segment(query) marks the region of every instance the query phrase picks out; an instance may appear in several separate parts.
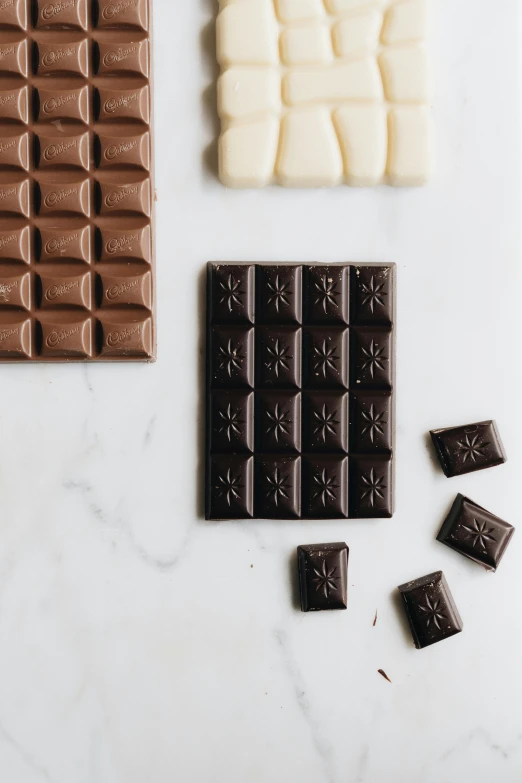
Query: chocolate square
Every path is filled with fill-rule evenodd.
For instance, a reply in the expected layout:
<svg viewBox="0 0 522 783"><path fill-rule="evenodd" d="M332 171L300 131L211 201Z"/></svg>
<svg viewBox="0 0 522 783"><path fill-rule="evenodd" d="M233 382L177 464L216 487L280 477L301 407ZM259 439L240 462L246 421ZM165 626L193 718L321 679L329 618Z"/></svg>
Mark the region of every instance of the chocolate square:
<svg viewBox="0 0 522 783"><path fill-rule="evenodd" d="M464 627L443 573L439 571L399 586L416 649L423 648L448 638L461 632Z"/></svg>
<svg viewBox="0 0 522 783"><path fill-rule="evenodd" d="M515 530L513 526L489 512L460 493L455 500L451 509L436 539L470 559L492 571L496 570L510 542Z"/></svg>
<svg viewBox="0 0 522 783"><path fill-rule="evenodd" d="M245 391L215 390L211 396L211 422L210 426L211 448L215 451L223 451L230 450L236 452L253 451L254 447L254 392Z"/></svg>
<svg viewBox="0 0 522 783"><path fill-rule="evenodd" d="M255 268L257 272L256 287L257 302L256 309L256 319L259 323L263 322L281 324L302 324L302 268L294 265L259 265Z"/></svg>
<svg viewBox="0 0 522 783"><path fill-rule="evenodd" d="M348 354L349 348L348 329L337 329L332 327L307 329L304 334L303 356L305 365L303 369L305 385L309 388L348 388Z"/></svg>
<svg viewBox="0 0 522 783"><path fill-rule="evenodd" d="M304 392L303 397L303 426L304 442L303 447L305 451L324 451L328 452L347 451L348 447L348 393L340 391L324 391L322 392Z"/></svg>
<svg viewBox="0 0 522 783"><path fill-rule="evenodd" d="M393 280L393 268L389 266L372 266L370 267L353 267L351 271L351 284L352 306L351 320L352 324L363 324L367 325L380 324L392 325L394 305Z"/></svg>
<svg viewBox="0 0 522 783"><path fill-rule="evenodd" d="M301 608L303 612L326 610L347 609L347 578L349 549L345 543L333 543L329 544L307 545L299 546L297 550L300 588Z"/></svg>
<svg viewBox="0 0 522 783"><path fill-rule="evenodd" d="M348 457L339 455L318 455L303 455L303 511L305 516L312 519L317 518L333 519L346 517L348 513Z"/></svg>
<svg viewBox="0 0 522 783"><path fill-rule="evenodd" d="M301 511L301 460L300 456L260 454L256 458L256 487L260 489L256 494L256 517L270 519L299 518Z"/></svg>
<svg viewBox="0 0 522 783"><path fill-rule="evenodd" d="M254 267L250 265L230 265L220 264L213 267L213 274L209 276L209 283L213 321L221 323L254 323Z"/></svg>
<svg viewBox="0 0 522 783"><path fill-rule="evenodd" d="M377 455L373 456L353 456L350 460L350 515L357 518L384 518L392 516L394 503L392 477L392 464L391 457L387 455Z"/></svg>
<svg viewBox="0 0 522 783"><path fill-rule="evenodd" d="M393 366L391 361L392 353L391 343L392 339L391 332L385 329L368 329L352 328L351 333L351 373L350 384L352 389L363 388L379 388L390 389L392 385Z"/></svg>
<svg viewBox="0 0 522 783"><path fill-rule="evenodd" d="M393 410L391 394L387 392L378 392L360 391L350 394L350 419L351 451L362 453L374 453L380 451L391 451L392 447L393 421Z"/></svg>
<svg viewBox="0 0 522 783"><path fill-rule="evenodd" d="M506 456L495 422L490 420L463 426L434 430L430 432L442 468L447 478L461 475L499 465L506 461Z"/></svg>
<svg viewBox="0 0 522 783"><path fill-rule="evenodd" d="M256 384L261 388L301 388L301 328L280 326L282 327L259 327L256 331Z"/></svg>
<svg viewBox="0 0 522 783"><path fill-rule="evenodd" d="M301 396L300 392L278 391L259 391L256 395L256 449L263 452L296 451L301 451Z"/></svg>
<svg viewBox="0 0 522 783"><path fill-rule="evenodd" d="M254 386L254 328L226 327L213 327L212 332L211 361L211 369L214 387L237 387Z"/></svg>
<svg viewBox="0 0 522 783"><path fill-rule="evenodd" d="M328 266L322 265L305 267L305 274L306 322L312 324L349 324L349 268L333 265Z"/></svg>
<svg viewBox="0 0 522 783"><path fill-rule="evenodd" d="M253 502L254 460L253 456L232 454L231 455L219 454L212 457L210 461L210 481L207 493L207 512L215 519L243 519L252 518L254 513Z"/></svg>

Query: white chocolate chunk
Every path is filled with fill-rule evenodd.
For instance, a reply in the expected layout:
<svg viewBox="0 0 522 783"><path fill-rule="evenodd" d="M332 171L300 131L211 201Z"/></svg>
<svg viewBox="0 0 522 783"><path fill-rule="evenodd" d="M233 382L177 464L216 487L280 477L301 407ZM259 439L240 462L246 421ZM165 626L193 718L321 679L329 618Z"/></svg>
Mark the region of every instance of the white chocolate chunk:
<svg viewBox="0 0 522 783"><path fill-rule="evenodd" d="M279 183L288 187L309 187L332 186L340 183L343 175L343 166L341 154L329 111L323 108L292 110L284 117L281 130L282 136L276 173Z"/></svg>
<svg viewBox="0 0 522 783"><path fill-rule="evenodd" d="M228 69L221 75L218 81L218 112L220 117L230 119L240 119L251 115L271 113L278 114L281 109L281 81L279 73L273 68L242 66L236 66Z"/></svg>
<svg viewBox="0 0 522 783"><path fill-rule="evenodd" d="M267 185L272 179L276 160L279 134L279 121L273 117L266 117L255 121L229 126L221 136L219 144L220 179L226 186L241 188L255 188Z"/></svg>
<svg viewBox="0 0 522 783"><path fill-rule="evenodd" d="M320 64L331 62L333 56L330 29L325 25L305 26L290 27L283 31L281 38L281 53L283 62L289 65Z"/></svg>
<svg viewBox="0 0 522 783"><path fill-rule="evenodd" d="M384 45L393 45L423 41L427 37L428 17L428 9L426 0L406 0L396 5L391 6L386 13L381 39Z"/></svg>
<svg viewBox="0 0 522 783"><path fill-rule="evenodd" d="M275 0L276 11L281 22L286 23L290 23L298 21L306 21L319 18L324 16L324 7L321 0Z"/></svg>
<svg viewBox="0 0 522 783"><path fill-rule="evenodd" d="M360 186L370 186L380 183L385 175L387 160L387 115L383 106L373 105L355 105L342 107L334 113L334 122L343 154L345 174L350 184Z"/></svg>
<svg viewBox="0 0 522 783"><path fill-rule="evenodd" d="M332 65L325 68L307 68L291 69L284 78L283 87L283 96L286 103L292 106L317 102L337 102L354 100L359 101L363 100L374 101L382 100L383 94L380 72L374 57L366 59Z"/></svg>
<svg viewBox="0 0 522 783"><path fill-rule="evenodd" d="M424 184L429 179L431 172L431 119L429 111L426 107L402 107L391 110L389 117L389 129L390 139L387 171L391 184L398 186L418 186Z"/></svg>
<svg viewBox="0 0 522 783"><path fill-rule="evenodd" d="M279 63L278 40L279 32L272 3L265 0L242 0L238 2L232 2L222 8L217 18L217 55L218 61L222 66L237 64L266 64L271 65Z"/></svg>
<svg viewBox="0 0 522 783"><path fill-rule="evenodd" d="M405 48L389 48L382 51L379 57L386 97L390 102L424 103L429 102L429 87L428 68L426 51L423 46L414 46Z"/></svg>
<svg viewBox="0 0 522 783"><path fill-rule="evenodd" d="M384 0L325 0L326 7L329 12L335 14L365 8L371 6L381 6Z"/></svg>
<svg viewBox="0 0 522 783"><path fill-rule="evenodd" d="M382 14L375 9L367 13L344 18L336 24L333 30L333 36L335 52L340 57L368 54L377 49L382 25Z"/></svg>

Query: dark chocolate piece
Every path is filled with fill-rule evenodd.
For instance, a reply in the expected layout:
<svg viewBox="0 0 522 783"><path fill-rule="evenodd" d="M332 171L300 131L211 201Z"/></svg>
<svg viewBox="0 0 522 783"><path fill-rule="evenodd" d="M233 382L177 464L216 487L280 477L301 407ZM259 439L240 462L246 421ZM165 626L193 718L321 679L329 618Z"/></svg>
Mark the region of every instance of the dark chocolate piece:
<svg viewBox="0 0 522 783"><path fill-rule="evenodd" d="M458 552L492 571L496 570L510 542L515 530L513 526L489 512L460 493L455 500L451 509L436 539Z"/></svg>
<svg viewBox="0 0 522 783"><path fill-rule="evenodd" d="M345 543L333 543L329 544L309 545L299 546L297 550L301 601L301 608L303 612L324 610L347 609L347 576L349 549Z"/></svg>
<svg viewBox="0 0 522 783"><path fill-rule="evenodd" d="M0 361L123 361L152 359L155 353L152 216L153 208L149 0L0 0L0 245Z"/></svg>
<svg viewBox="0 0 522 783"><path fill-rule="evenodd" d="M393 328L394 266L377 266L269 264L208 264L207 431L207 519L240 518L242 509L244 518L309 518L390 517L393 512L393 401L394 333ZM243 470L248 455L254 455L253 469ZM234 492L223 492L223 486L235 478Z"/></svg>
<svg viewBox="0 0 522 783"><path fill-rule="evenodd" d="M403 599L408 620L416 648L420 649L450 637L461 632L463 627L461 619L443 573L440 571L402 585L398 587Z"/></svg>
<svg viewBox="0 0 522 783"><path fill-rule="evenodd" d="M432 440L437 452L443 471L447 477L453 477L499 465L506 461L506 456L494 421L485 421L478 423L456 427L434 430L430 432Z"/></svg>

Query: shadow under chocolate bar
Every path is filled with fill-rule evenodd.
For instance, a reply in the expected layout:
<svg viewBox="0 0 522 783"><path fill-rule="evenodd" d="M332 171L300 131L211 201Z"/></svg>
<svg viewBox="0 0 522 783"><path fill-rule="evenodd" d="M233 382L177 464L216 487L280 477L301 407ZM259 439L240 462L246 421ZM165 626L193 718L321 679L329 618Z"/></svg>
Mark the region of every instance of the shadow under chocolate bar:
<svg viewBox="0 0 522 783"><path fill-rule="evenodd" d="M334 265L260 264L229 265L215 263L208 266L207 301L207 428L206 515L207 519L362 518L391 517L393 513L395 265Z"/></svg>
<svg viewBox="0 0 522 783"><path fill-rule="evenodd" d="M151 135L151 105L150 0L14 0L0 5L0 361L151 360L155 357L153 229L153 169Z"/></svg>

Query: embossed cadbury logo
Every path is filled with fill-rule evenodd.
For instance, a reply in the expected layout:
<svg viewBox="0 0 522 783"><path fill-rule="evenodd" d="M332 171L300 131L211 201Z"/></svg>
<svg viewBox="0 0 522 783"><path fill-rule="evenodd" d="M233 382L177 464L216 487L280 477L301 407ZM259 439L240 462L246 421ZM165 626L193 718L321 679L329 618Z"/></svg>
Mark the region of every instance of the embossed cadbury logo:
<svg viewBox="0 0 522 783"><path fill-rule="evenodd" d="M78 142L75 140L68 143L66 142L62 142L58 144L54 144L50 145L45 149L43 157L48 161L50 161L61 155L68 150L72 148L77 147Z"/></svg>
<svg viewBox="0 0 522 783"><path fill-rule="evenodd" d="M12 242L16 240L17 238L16 234L12 234L7 237L1 238L0 239L0 249L1 249Z"/></svg>
<svg viewBox="0 0 522 783"><path fill-rule="evenodd" d="M104 107L106 113L113 113L120 108L126 108L132 103L138 100L139 95L137 92L129 96L121 96L118 98L113 98L109 99L105 102Z"/></svg>
<svg viewBox="0 0 522 783"><path fill-rule="evenodd" d="M120 47L119 49L108 52L104 57L103 62L106 67L110 67L114 64L122 61L126 59L133 54L135 54L138 50L138 46L131 46L133 47L124 48Z"/></svg>
<svg viewBox="0 0 522 783"><path fill-rule="evenodd" d="M42 18L47 21L58 15L63 11L70 8L74 7L76 4L76 0L69 0L69 2L59 2L54 4L50 3L42 9Z"/></svg>
<svg viewBox="0 0 522 783"><path fill-rule="evenodd" d="M109 254L113 254L120 250L124 250L130 247L131 242L139 240L139 234L133 234L129 235L126 235L116 238L111 239L106 245L106 249Z"/></svg>
<svg viewBox="0 0 522 783"><path fill-rule="evenodd" d="M105 201L107 207L111 208L115 206L122 201L126 199L130 196L138 193L138 186L119 191L112 191L106 196Z"/></svg>
<svg viewBox="0 0 522 783"><path fill-rule="evenodd" d="M139 282L139 278L135 280L129 281L123 283L119 285L114 284L107 288L106 293L107 299L114 300L118 298L130 290L138 286Z"/></svg>
<svg viewBox="0 0 522 783"><path fill-rule="evenodd" d="M131 329L124 328L121 330L115 330L109 333L107 337L107 345L110 347L114 347L122 343L127 342L131 340L133 336L140 333L140 328L141 327L137 326Z"/></svg>
<svg viewBox="0 0 522 783"><path fill-rule="evenodd" d="M0 283L0 300L3 302L9 302L11 291L18 286L18 280L11 283Z"/></svg>
<svg viewBox="0 0 522 783"><path fill-rule="evenodd" d="M54 98L48 99L44 104L43 109L45 113L49 114L53 112L57 109L73 100L77 99L77 94L76 92L69 95L61 96Z"/></svg>
<svg viewBox="0 0 522 783"><path fill-rule="evenodd" d="M7 143L1 143L0 141L0 154L16 146L16 141L12 141Z"/></svg>
<svg viewBox="0 0 522 783"><path fill-rule="evenodd" d="M49 193L46 197L44 201L45 205L49 208L53 207L60 203L71 195L78 193L78 188L71 188L66 190L58 191L54 191Z"/></svg>
<svg viewBox="0 0 522 783"><path fill-rule="evenodd" d="M5 0L5 2L1 3L0 4L0 12L7 9L8 8L12 7L14 4L14 0Z"/></svg>
<svg viewBox="0 0 522 783"><path fill-rule="evenodd" d="M66 329L59 331L53 330L48 336L46 340L46 345L51 348L58 346L58 345L69 337L79 332L80 328L76 327L68 330Z"/></svg>
<svg viewBox="0 0 522 783"><path fill-rule="evenodd" d="M0 331L0 341L3 341L19 333L19 328L14 328L12 329L5 329Z"/></svg>
<svg viewBox="0 0 522 783"><path fill-rule="evenodd" d="M42 59L43 65L47 67L51 66L68 56L75 54L77 50L76 47L68 47L68 48L51 51L47 52Z"/></svg>
<svg viewBox="0 0 522 783"><path fill-rule="evenodd" d="M131 150L137 147L138 141L131 141L133 142L128 142L117 145L110 145L106 150L104 155L107 160L113 160L118 157L122 154Z"/></svg>
<svg viewBox="0 0 522 783"><path fill-rule="evenodd" d="M0 59L2 59L10 55L15 53L15 48L16 47L12 46L4 49L0 49Z"/></svg>
<svg viewBox="0 0 522 783"><path fill-rule="evenodd" d="M52 285L46 290L45 297L48 301L53 301L69 293L73 289L79 287L79 281L75 281L56 285Z"/></svg>
<svg viewBox="0 0 522 783"><path fill-rule="evenodd" d="M124 12L129 8L134 6L135 8L138 4L138 0L126 0L126 2L112 3L107 6L103 11L102 15L105 20L111 20L116 16Z"/></svg>
<svg viewBox="0 0 522 783"><path fill-rule="evenodd" d="M0 106L3 106L10 102L12 102L16 99L14 94L8 94L10 95L2 96L0 99Z"/></svg>
<svg viewBox="0 0 522 783"><path fill-rule="evenodd" d="M15 194L16 194L17 190L16 187L12 187L14 188L9 188L0 190L0 199L4 199Z"/></svg>
<svg viewBox="0 0 522 783"><path fill-rule="evenodd" d="M45 246L45 250L47 254L52 254L57 251L65 248L73 241L79 237L78 233L75 233L67 237L66 236L56 239L54 238L48 241Z"/></svg>

